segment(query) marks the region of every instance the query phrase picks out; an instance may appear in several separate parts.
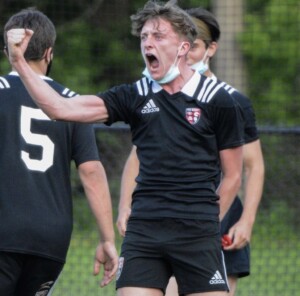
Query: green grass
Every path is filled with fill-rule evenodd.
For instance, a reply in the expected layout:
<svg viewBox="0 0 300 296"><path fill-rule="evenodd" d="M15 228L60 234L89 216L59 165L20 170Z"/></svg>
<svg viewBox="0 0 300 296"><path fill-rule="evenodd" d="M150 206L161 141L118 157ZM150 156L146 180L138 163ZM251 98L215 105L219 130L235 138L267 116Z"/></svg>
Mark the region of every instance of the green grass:
<svg viewBox="0 0 300 296"><path fill-rule="evenodd" d="M93 276L93 270L94 254L97 243L97 233L96 229L91 233L74 233L67 259L67 263L59 280L53 294L55 296L65 295L69 296L80 296L90 295L88 296L96 295L111 296L115 295L115 288L114 290L115 283L113 282L108 286L104 288L100 288L99 285L101 279L101 275L97 276Z"/></svg>

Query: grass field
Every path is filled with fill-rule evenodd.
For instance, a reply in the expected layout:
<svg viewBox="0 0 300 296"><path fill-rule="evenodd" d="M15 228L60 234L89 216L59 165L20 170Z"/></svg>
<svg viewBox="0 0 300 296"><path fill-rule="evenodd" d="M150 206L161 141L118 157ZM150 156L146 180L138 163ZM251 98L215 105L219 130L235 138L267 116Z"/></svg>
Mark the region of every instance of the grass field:
<svg viewBox="0 0 300 296"><path fill-rule="evenodd" d="M266 212L261 212L256 222L252 240L251 267L251 276L240 280L236 296L292 296L299 295L300 287L300 244L299 235L291 223L290 219L291 215L291 211L283 204L275 204L272 209ZM75 210L75 220L74 231L70 249L68 254L67 263L59 281L53 294L55 296L94 296L98 295L109 296L115 296L114 282L104 289L98 286L100 277L94 277L92 274L94 251L97 243L97 232L90 217L90 213L85 211L85 200L82 204L78 205ZM118 236L118 248L122 239Z"/></svg>

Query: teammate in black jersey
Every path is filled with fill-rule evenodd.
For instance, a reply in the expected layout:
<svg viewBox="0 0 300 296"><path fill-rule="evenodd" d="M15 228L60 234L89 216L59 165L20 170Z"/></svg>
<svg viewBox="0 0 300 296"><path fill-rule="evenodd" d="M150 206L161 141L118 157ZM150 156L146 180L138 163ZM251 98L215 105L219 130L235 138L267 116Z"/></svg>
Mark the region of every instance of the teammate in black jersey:
<svg viewBox="0 0 300 296"><path fill-rule="evenodd" d="M230 291L229 295L234 296L238 278L246 276L250 274L250 249L249 244L258 206L261 198L264 178L264 166L262 152L256 125L254 112L250 100L231 86L223 82L223 86L237 101L241 105L245 119L244 133L245 141L243 148L243 153L244 167L246 174L244 190L244 210L240 199L236 197L232 205L221 223L221 235L228 234L233 242L230 246L224 248L224 253L227 273L230 286ZM213 14L206 10L200 7L186 10L192 16L197 28L198 34L193 46L188 55L188 64L195 70L215 80L217 79L210 70L209 61L214 55L217 49L217 45L220 35L220 29L217 21ZM136 185L135 179L138 174L139 167L139 163L136 152L136 147L134 146L126 162L122 176L119 209L119 213L117 221L118 230L121 235L125 237L126 227L131 211L132 193ZM166 296L173 296L178 295L176 281L172 278L168 286Z"/></svg>
<svg viewBox="0 0 300 296"><path fill-rule="evenodd" d="M147 76L132 84L118 86L98 95L78 96L65 101L31 70L23 56L33 32L20 28L7 32L11 65L18 71L23 82L35 101L52 119L71 120L85 122L105 122L109 124L118 121L128 122L131 127L133 144L136 145L140 166L136 189L134 193L131 217L128 223L126 235L123 242L117 275L118 296L162 296L172 274L176 277L181 295L206 296L227 295L228 287L222 252L219 220L226 213L239 189L241 183L243 132L240 107L220 84L193 71L186 62L186 56L196 36L196 28L189 15L171 1L164 3L148 1L142 9L132 16L132 33L141 38L141 52L146 64L145 72ZM220 186L216 187L221 162L223 177Z"/></svg>
<svg viewBox="0 0 300 296"><path fill-rule="evenodd" d="M98 223L101 239L95 257L95 274L97 274L102 263L108 270L111 264L117 271L118 258L114 243L114 235L111 202L105 171L99 159L94 131L91 125L53 121L35 104L26 90L17 72L13 71L7 75L0 77L0 207L0 295L17 296L48 295L64 266L72 230L72 202L70 178L71 161L74 160L89 203ZM66 98L74 97L75 93L46 76L52 61L56 32L53 24L44 14L34 9L26 9L12 16L5 25L4 31L22 26L34 30L35 34L26 50L25 57L32 70L54 91ZM102 285L106 284L113 278L105 276ZM7 40L5 32L5 45Z"/></svg>
<svg viewBox="0 0 300 296"><path fill-rule="evenodd" d="M228 84L224 82L224 87L241 106L245 119L244 135L245 143L243 147L243 158L245 175L243 205L237 196L221 223L221 234L228 234L232 241L232 245L224 248L225 263L230 286L230 296L234 296L238 278L246 276L250 274L250 250L249 245L258 207L261 200L264 180L264 164L260 141L256 125L255 116L251 101L245 96ZM220 36L220 30L219 25L214 15L202 8L189 9L188 12L193 18L198 28L198 36L188 56L188 63L197 69L204 72L205 75L215 80L216 76L210 71L209 62L216 52L217 48L217 43Z"/></svg>

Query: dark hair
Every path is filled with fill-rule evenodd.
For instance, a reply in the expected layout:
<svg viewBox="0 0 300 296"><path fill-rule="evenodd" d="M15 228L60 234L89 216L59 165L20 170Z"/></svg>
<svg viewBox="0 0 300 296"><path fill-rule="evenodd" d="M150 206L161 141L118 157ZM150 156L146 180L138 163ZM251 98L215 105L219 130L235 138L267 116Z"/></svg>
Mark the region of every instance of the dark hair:
<svg viewBox="0 0 300 296"><path fill-rule="evenodd" d="M149 1L145 4L143 8L139 10L136 14L131 16L132 26L132 34L139 37L142 29L146 21L153 19L161 18L167 21L169 21L173 28L180 36L185 37L192 45L197 35L196 27L188 13L183 10L176 5L177 1L175 0L171 0L165 3L157 1Z"/></svg>
<svg viewBox="0 0 300 296"><path fill-rule="evenodd" d="M54 46L56 38L56 31L54 26L51 20L44 14L33 7L25 9L10 17L4 27L4 38L5 46L7 43L7 38L6 34L8 30L15 28L25 28L33 30L34 32L24 56L27 61L31 60L34 61L42 59L46 49Z"/></svg>
<svg viewBox="0 0 300 296"><path fill-rule="evenodd" d="M187 9L186 11L189 15L204 22L208 27L213 41L217 42L219 39L221 34L220 27L214 15L204 8L198 7L199 8L195 8Z"/></svg>

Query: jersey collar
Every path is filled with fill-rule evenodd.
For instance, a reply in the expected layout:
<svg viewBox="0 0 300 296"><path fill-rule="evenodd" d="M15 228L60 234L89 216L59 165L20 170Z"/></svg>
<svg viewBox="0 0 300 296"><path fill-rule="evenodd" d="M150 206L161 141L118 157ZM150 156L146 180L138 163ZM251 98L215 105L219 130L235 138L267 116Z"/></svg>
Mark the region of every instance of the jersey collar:
<svg viewBox="0 0 300 296"><path fill-rule="evenodd" d="M201 76L198 71L195 71L193 75L189 81L185 84L181 91L181 92L190 97L194 97L193 96L201 80Z"/></svg>
<svg viewBox="0 0 300 296"><path fill-rule="evenodd" d="M190 97L194 97L193 96L196 90L201 79L201 75L197 72L199 71L195 71L195 72L191 78L184 86L181 91L181 92ZM152 80L152 91L153 93L157 93L163 89L161 85L156 82L157 81Z"/></svg>
<svg viewBox="0 0 300 296"><path fill-rule="evenodd" d="M39 75L43 80L47 80L51 81L54 80L49 77L43 75ZM11 71L9 74L9 75L14 76L19 76L19 74L15 71Z"/></svg>

